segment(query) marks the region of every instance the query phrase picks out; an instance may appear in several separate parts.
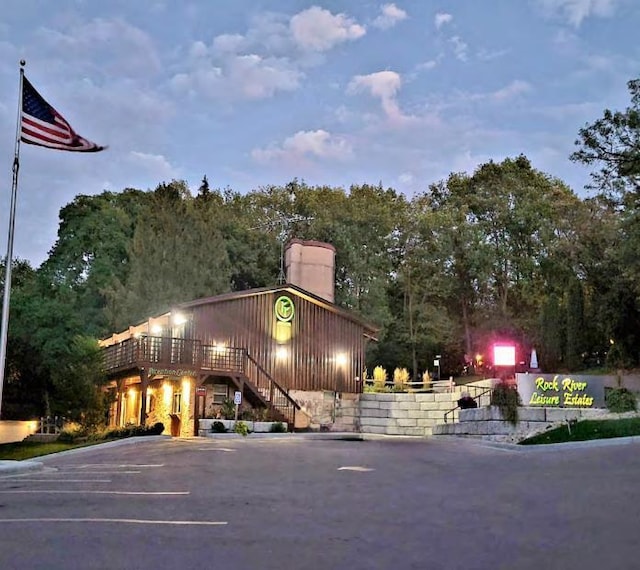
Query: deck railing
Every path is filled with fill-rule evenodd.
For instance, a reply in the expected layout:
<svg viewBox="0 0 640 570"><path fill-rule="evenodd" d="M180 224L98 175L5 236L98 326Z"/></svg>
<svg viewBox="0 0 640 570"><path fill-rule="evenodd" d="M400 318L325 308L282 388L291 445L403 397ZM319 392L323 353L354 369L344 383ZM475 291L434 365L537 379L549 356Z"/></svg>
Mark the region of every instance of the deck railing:
<svg viewBox="0 0 640 570"><path fill-rule="evenodd" d="M244 375L278 417L274 419L288 422L292 427L295 422L295 413L300 407L257 361L248 354L246 349L240 348L203 345L198 340L164 337L143 336L138 338L131 338L103 349L105 367L108 372L122 371L130 368L155 365L159 368L170 366L177 366L193 368L204 372L211 371L238 373Z"/></svg>
<svg viewBox="0 0 640 570"><path fill-rule="evenodd" d="M200 341L188 339L178 338L147 336L136 338L131 338L104 348L104 364L107 371L126 368L138 364L176 365L199 367L202 360L202 347Z"/></svg>

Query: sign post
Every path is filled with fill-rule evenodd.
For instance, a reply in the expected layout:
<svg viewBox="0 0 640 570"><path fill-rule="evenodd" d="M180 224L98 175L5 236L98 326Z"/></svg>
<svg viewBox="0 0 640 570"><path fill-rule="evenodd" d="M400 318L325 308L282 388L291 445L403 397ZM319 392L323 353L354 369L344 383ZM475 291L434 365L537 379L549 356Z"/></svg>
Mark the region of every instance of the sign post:
<svg viewBox="0 0 640 570"><path fill-rule="evenodd" d="M239 420L238 419L238 415L239 407L242 402L242 392L238 391L235 391L234 395L235 413L235 421Z"/></svg>

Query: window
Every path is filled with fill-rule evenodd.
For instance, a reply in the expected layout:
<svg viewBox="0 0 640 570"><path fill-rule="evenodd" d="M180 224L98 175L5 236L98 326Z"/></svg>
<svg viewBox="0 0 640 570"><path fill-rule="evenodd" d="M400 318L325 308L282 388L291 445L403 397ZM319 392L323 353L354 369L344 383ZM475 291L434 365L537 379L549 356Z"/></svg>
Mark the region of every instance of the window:
<svg viewBox="0 0 640 570"><path fill-rule="evenodd" d="M225 384L213 384L213 404L222 404L228 396L228 386Z"/></svg>
<svg viewBox="0 0 640 570"><path fill-rule="evenodd" d="M180 414L181 412L181 392L178 391L173 394L172 409L172 413L175 414Z"/></svg>

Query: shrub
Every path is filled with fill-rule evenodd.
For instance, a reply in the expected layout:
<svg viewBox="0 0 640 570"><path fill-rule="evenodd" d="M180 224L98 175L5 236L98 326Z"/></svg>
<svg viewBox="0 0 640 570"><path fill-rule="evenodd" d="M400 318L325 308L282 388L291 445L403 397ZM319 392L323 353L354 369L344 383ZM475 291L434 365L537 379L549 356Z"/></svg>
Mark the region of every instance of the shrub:
<svg viewBox="0 0 640 570"><path fill-rule="evenodd" d="M212 425L211 430L212 432L217 433L222 433L226 432L226 429L223 423L219 421L215 421Z"/></svg>
<svg viewBox="0 0 640 570"><path fill-rule="evenodd" d="M637 407L637 403L635 395L626 388L617 388L608 390L605 394L605 402L608 410L615 413L621 413L631 411L636 411Z"/></svg>
<svg viewBox="0 0 640 570"><path fill-rule="evenodd" d="M373 371L374 387L375 391L384 391L386 386L387 377L387 373L385 369L381 366L376 366Z"/></svg>
<svg viewBox="0 0 640 570"><path fill-rule="evenodd" d="M281 422L276 422L271 425L270 430L271 433L283 433L287 432L287 429L285 425Z"/></svg>
<svg viewBox="0 0 640 570"><path fill-rule="evenodd" d="M245 422L241 421L236 421L235 424L234 428L234 432L245 437L249 434L249 430L247 425Z"/></svg>
<svg viewBox="0 0 640 570"><path fill-rule="evenodd" d="M424 370L426 371L422 374L423 389L427 389L431 388L432 383L432 379L430 374L428 370Z"/></svg>
<svg viewBox="0 0 640 570"><path fill-rule="evenodd" d="M228 398L225 398L221 406L220 412L224 419L231 420L235 419L236 407L234 401Z"/></svg>
<svg viewBox="0 0 640 570"><path fill-rule="evenodd" d="M408 370L405 368L395 368L393 377L394 387L394 391L403 391L406 389L406 385L409 381L410 376Z"/></svg>
<svg viewBox="0 0 640 570"><path fill-rule="evenodd" d="M494 388L491 394L491 405L497 406L500 410L502 417L507 421L515 425L518 421L518 406L522 405L519 393L518 394L516 385L504 382L499 382Z"/></svg>

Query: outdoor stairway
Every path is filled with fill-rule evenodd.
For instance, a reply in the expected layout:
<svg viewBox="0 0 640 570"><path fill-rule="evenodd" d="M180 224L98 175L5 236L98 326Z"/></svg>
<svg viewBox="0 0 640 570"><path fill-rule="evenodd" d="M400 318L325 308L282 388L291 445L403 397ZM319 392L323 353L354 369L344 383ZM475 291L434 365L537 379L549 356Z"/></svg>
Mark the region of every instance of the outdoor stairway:
<svg viewBox="0 0 640 570"><path fill-rule="evenodd" d="M296 411L301 409L299 404L289 396L285 389L281 387L257 361L247 352L246 355L246 367L245 374L247 379L246 383L259 398L269 411L273 419L287 423L291 431L294 427L295 423Z"/></svg>

